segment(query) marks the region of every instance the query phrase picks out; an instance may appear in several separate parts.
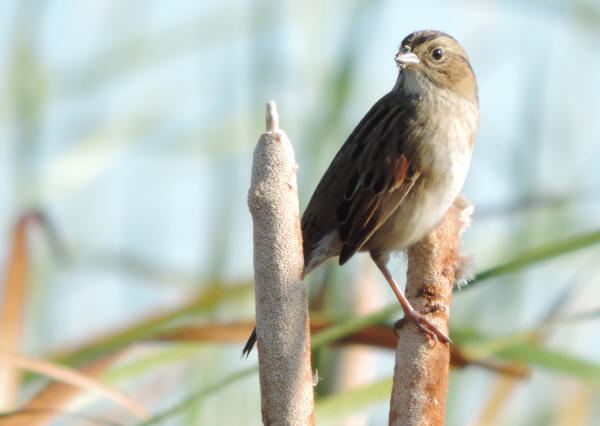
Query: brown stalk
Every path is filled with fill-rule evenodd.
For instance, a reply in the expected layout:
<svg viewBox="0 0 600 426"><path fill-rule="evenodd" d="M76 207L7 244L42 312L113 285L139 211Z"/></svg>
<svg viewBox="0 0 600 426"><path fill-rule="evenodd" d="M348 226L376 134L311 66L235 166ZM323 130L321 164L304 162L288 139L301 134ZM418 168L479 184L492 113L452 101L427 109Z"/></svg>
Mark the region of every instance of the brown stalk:
<svg viewBox="0 0 600 426"><path fill-rule="evenodd" d="M62 245L55 230L42 212L33 210L23 214L15 225L13 234L11 251L6 264L6 274L3 285L3 293L0 299L0 351L15 353L21 352L22 333L27 294L29 257L27 242L27 233L32 224L40 224L45 232L51 247L57 256L63 257ZM21 376L20 370L9 364L0 363L0 411L7 411L13 409L16 405Z"/></svg>
<svg viewBox="0 0 600 426"><path fill-rule="evenodd" d="M253 219L254 233L254 255L256 314L256 328L258 340L259 372L263 423L267 425L294 424L314 425L314 402L310 356L310 338L307 301L303 280L304 265L296 177L297 167L292 146L284 132L278 128L278 118L275 104L272 100L267 105L267 132L262 134L254 151L251 185L248 194L248 204Z"/></svg>
<svg viewBox="0 0 600 426"><path fill-rule="evenodd" d="M173 342L218 343L233 343L237 345L245 342L256 323L249 321L238 321L227 323L211 323L200 325L184 325L169 330L153 338L153 341ZM522 379L530 376L530 370L521 364L494 359L470 359L457 346L451 347L450 362L450 368L464 368L468 366L476 366L501 375ZM358 330L332 344L339 345L349 345L371 347L394 350L396 349L398 340L390 331L390 326L371 326ZM325 329L334 323L312 317L310 323L311 335Z"/></svg>
<svg viewBox="0 0 600 426"><path fill-rule="evenodd" d="M389 425L444 425L445 407L451 346L434 342L412 322L399 329L389 421ZM444 332L448 332L449 311L455 277L464 267L466 261L459 256L460 235L470 222L472 206L459 196L439 226L421 241L408 249L408 265L406 295L413 307L421 312L429 312L426 317Z"/></svg>
<svg viewBox="0 0 600 426"><path fill-rule="evenodd" d="M102 395L107 398L128 409L142 419L147 419L150 417L147 411L134 401L123 394L108 387L97 380L76 370L54 363L30 358L15 354L0 352L0 363L12 365L18 368L33 371L61 381L70 385L82 388Z"/></svg>
<svg viewBox="0 0 600 426"><path fill-rule="evenodd" d="M58 381L51 382L36 395L25 405L15 412L2 416L2 426L41 426L70 415L76 416L76 413L70 413L66 411L66 406L86 389L102 393L124 407L142 418L148 418L147 412L137 404L122 394L111 390L102 384L97 378L123 355L122 351L95 361L84 367L79 372L42 361L31 360L24 358L17 358L17 364L24 368L29 368L42 374L53 375ZM1 359L4 354L0 354Z"/></svg>
<svg viewBox="0 0 600 426"><path fill-rule="evenodd" d="M20 218L14 229L11 252L6 265L7 269L0 306L0 350L14 352L20 352L27 285L27 267L28 263L27 242L27 229L30 222L37 216L33 214L26 214ZM0 412L15 409L21 375L20 370L9 364L0 363Z"/></svg>

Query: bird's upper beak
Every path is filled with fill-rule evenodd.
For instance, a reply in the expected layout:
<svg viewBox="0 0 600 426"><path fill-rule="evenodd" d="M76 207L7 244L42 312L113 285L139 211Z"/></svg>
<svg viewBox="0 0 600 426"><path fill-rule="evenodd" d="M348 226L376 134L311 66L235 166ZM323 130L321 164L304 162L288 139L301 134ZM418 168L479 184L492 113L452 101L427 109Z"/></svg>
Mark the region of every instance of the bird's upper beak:
<svg viewBox="0 0 600 426"><path fill-rule="evenodd" d="M398 54L396 55L395 60L400 67L404 68L410 64L419 64L420 60L416 54L411 52L405 48L401 48Z"/></svg>

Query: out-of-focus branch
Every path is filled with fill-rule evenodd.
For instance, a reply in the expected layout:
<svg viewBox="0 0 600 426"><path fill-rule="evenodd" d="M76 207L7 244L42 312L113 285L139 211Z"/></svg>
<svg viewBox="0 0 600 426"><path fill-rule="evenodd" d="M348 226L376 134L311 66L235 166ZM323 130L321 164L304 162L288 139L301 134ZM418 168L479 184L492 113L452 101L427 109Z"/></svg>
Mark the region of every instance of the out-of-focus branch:
<svg viewBox="0 0 600 426"><path fill-rule="evenodd" d="M82 393L83 387L72 385L67 382L56 381L52 381L28 402L17 411L6 415L2 418L3 425L8 426L41 426L46 425L54 421L58 421L61 417L70 415L77 416L77 413L69 413L65 407L74 399ZM97 377L113 364L120 358L124 351L120 351L115 354L100 359L80 369L81 373L86 375L91 379Z"/></svg>
<svg viewBox="0 0 600 426"><path fill-rule="evenodd" d="M21 352L22 334L26 301L28 264L27 239L27 230L32 222L39 220L39 213L27 213L21 217L15 227L13 236L11 253L6 264L7 269L0 301L0 351ZM0 363L0 412L15 409L21 377L20 370L8 363Z"/></svg>
<svg viewBox="0 0 600 426"><path fill-rule="evenodd" d="M430 338L413 324L409 323L399 331L399 340L396 351L396 359L389 420L389 425L444 425L445 405L450 357L450 346L439 343L433 344ZM449 311L455 277L466 270L466 260L459 256L460 235L470 222L473 207L459 196L439 226L421 241L408 249L408 265L406 294L413 307L419 311L427 314L428 319L444 332L448 332Z"/></svg>
<svg viewBox="0 0 600 426"><path fill-rule="evenodd" d="M70 385L79 387L99 393L126 408L139 417L147 420L150 416L146 410L134 401L123 394L116 391L106 386L97 380L78 371L56 364L41 360L34 359L15 354L7 353L0 350L0 363L6 364L40 373L61 381ZM58 408L53 406L39 407L33 406L29 407L30 412L37 410L55 410ZM19 424L19 413L17 412L14 417L15 425ZM30 422L28 424L34 424Z"/></svg>
<svg viewBox="0 0 600 426"><path fill-rule="evenodd" d="M254 152L251 185L248 195L248 203L254 226L254 255L256 314L256 329L258 341L259 369L263 422L267 425L292 424L314 425L314 403L310 357L310 339L306 293L303 283L303 271L304 265L296 177L297 166L292 146L284 132L278 128L278 117L274 101L267 104L267 131L260 138Z"/></svg>

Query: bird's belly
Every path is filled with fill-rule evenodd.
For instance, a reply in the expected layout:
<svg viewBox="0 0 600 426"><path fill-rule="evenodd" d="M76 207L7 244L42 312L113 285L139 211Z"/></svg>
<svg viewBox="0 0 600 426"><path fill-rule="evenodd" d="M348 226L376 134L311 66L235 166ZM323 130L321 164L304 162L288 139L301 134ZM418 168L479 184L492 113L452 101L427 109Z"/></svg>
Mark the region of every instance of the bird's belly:
<svg viewBox="0 0 600 426"><path fill-rule="evenodd" d="M470 150L459 153L449 153L435 169L438 169L429 176L423 176L415 186L422 186L413 188L398 208L370 239L365 248L369 250L373 249L382 254L393 251L405 249L420 240L438 225L460 192L462 188L467 173L471 155Z"/></svg>

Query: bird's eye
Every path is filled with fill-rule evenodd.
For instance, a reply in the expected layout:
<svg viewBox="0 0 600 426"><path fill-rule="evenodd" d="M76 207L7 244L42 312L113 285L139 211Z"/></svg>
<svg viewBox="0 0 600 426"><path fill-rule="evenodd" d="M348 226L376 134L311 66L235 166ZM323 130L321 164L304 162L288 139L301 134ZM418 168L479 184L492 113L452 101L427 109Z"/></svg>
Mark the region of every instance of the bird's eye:
<svg viewBox="0 0 600 426"><path fill-rule="evenodd" d="M434 60L438 61L443 57L444 53L442 49L440 48L436 48L436 49L432 51L432 56Z"/></svg>

